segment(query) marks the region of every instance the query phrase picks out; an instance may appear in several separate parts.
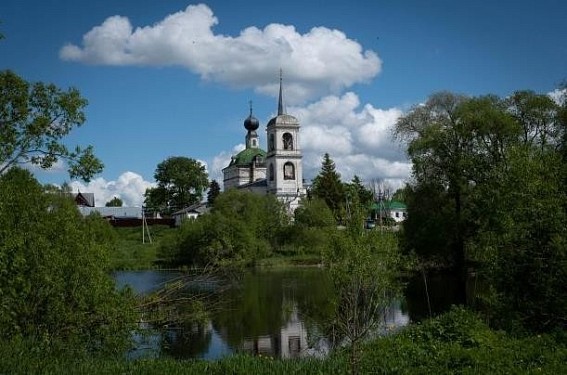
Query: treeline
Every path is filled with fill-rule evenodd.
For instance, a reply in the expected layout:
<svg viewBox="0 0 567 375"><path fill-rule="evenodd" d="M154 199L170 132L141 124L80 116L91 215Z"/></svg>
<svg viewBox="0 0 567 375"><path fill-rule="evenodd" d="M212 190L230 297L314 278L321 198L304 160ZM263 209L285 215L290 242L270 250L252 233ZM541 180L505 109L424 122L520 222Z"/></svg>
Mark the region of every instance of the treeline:
<svg viewBox="0 0 567 375"><path fill-rule="evenodd" d="M332 213L325 203L317 199L305 203L297 212L294 226L283 204L274 195L260 195L245 191L231 189L219 194L209 212L194 220L187 220L169 240L163 240L157 257L170 266L241 265L251 265L264 258L281 255L291 255L312 257L315 261L319 261L323 250L328 244L330 231L337 227Z"/></svg>
<svg viewBox="0 0 567 375"><path fill-rule="evenodd" d="M408 208L408 219L405 224L402 247L407 254L415 254L422 264L448 264L460 277L462 303L466 301L465 283L468 271L474 270L487 286L476 303L496 325L510 329L545 331L567 328L567 175L567 108L565 90L558 100L528 91L519 91L506 98L491 96L467 97L445 92L432 95L425 104L416 106L398 121L395 131L398 137L407 143L407 152L413 165L413 182L407 186L404 194Z"/></svg>
<svg viewBox="0 0 567 375"><path fill-rule="evenodd" d="M259 260L275 256L286 256L305 257L319 263L324 252L338 234L336 226L355 226L362 230L365 219L372 215L372 207L376 194L356 176L349 182L343 182L329 154L324 154L322 162L322 167L307 195L302 201L291 217L285 204L272 195L261 195L235 189L215 193L213 199L209 196L208 203L211 208L210 212L193 220L186 221L174 237L162 244L157 256L164 263L171 266L237 265L251 265Z"/></svg>

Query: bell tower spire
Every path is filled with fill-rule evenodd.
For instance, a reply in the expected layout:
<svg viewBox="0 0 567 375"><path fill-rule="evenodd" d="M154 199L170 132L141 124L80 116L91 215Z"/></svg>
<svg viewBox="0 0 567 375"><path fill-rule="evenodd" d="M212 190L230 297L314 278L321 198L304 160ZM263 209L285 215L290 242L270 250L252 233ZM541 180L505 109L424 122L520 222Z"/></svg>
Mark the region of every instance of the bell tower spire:
<svg viewBox="0 0 567 375"><path fill-rule="evenodd" d="M280 68L280 82L277 115L269 121L266 128L268 141L268 147L266 159L267 171L267 192L275 195L287 208L291 212L297 208L300 200L306 193L303 186L302 157L299 140L299 133L300 125L298 119L285 113L283 101L283 84L282 71Z"/></svg>
<svg viewBox="0 0 567 375"><path fill-rule="evenodd" d="M277 115L279 116L284 114L283 103L283 96L282 92L283 92L282 86L283 86L282 70L280 67L280 77L279 94L278 107L278 111Z"/></svg>

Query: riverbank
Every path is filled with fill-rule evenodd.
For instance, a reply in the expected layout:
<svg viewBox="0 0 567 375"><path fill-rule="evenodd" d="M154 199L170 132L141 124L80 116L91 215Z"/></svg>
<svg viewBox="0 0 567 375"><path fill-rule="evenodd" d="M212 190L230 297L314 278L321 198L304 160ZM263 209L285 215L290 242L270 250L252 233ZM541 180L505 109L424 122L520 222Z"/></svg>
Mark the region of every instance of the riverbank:
<svg viewBox="0 0 567 375"><path fill-rule="evenodd" d="M143 233L141 227L118 227L112 228L115 238L113 249L111 254L110 265L111 270L115 271L128 270L142 270L161 269L158 253L159 246L165 241L169 240L180 229L167 226L158 225L150 227L148 236L147 231ZM277 268L293 266L316 266L321 264L321 256L313 254L293 254L289 255L275 255L271 257L260 259L251 264L246 264L243 266L262 268Z"/></svg>
<svg viewBox="0 0 567 375"><path fill-rule="evenodd" d="M454 309L448 313L420 324L413 324L395 334L372 340L361 347L359 367L360 374L379 373L418 374L531 374L554 374L567 373L567 342L565 333L553 335L542 335L520 338L516 338L501 332L492 331L473 313L460 309ZM269 357L241 355L230 356L216 361L159 359L127 360L123 358L95 357L66 352L54 354L37 347L11 342L1 342L0 347L0 373L22 374L195 374L347 374L350 370L349 358L346 352L338 351L324 359L294 359L280 360Z"/></svg>

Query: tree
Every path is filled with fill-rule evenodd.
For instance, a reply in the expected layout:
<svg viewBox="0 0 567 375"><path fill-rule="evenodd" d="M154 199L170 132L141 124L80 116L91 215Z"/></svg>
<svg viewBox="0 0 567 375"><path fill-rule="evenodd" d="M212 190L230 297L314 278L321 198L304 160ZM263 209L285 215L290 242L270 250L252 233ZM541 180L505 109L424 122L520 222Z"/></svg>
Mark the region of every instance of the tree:
<svg viewBox="0 0 567 375"><path fill-rule="evenodd" d="M68 163L68 172L72 178L80 178L88 182L95 174L102 172L103 166L102 162L94 156L92 146L82 148L78 146L71 151L62 143L62 139L66 136L76 127L80 127L85 121L84 108L87 104L87 100L81 97L79 91L73 88L64 91L51 84L45 84L41 82L30 84L10 70L0 72L0 175L15 164L31 163L45 169L52 167L61 158Z"/></svg>
<svg viewBox="0 0 567 375"><path fill-rule="evenodd" d="M170 214L176 210L178 210L201 201L204 191L208 185L208 175L204 165L197 160L185 157L171 157L158 164L154 176L158 187L147 189L145 195L145 203L148 208Z"/></svg>
<svg viewBox="0 0 567 375"><path fill-rule="evenodd" d="M105 206L108 207L121 207L123 206L123 202L120 198L116 197L112 197L114 198L107 202L106 202Z"/></svg>
<svg viewBox="0 0 567 375"><path fill-rule="evenodd" d="M347 230L335 232L330 246L325 255L325 261L328 266L335 293L334 306L334 318L331 324L332 330L338 334L337 340L339 344L349 344L349 360L352 374L358 374L359 348L361 341L370 336L383 321L385 311L399 291L399 287L396 279L399 275L399 259L397 250L396 235L391 232L371 231L363 235L356 219L347 224Z"/></svg>
<svg viewBox="0 0 567 375"><path fill-rule="evenodd" d="M174 265L219 265L228 263L243 264L248 264L271 254L276 245L277 238L282 227L287 224L289 219L284 210L282 203L273 195L260 195L236 189L229 189L218 196L211 211L193 220L185 221L174 241L163 246L160 250L160 258L166 259Z"/></svg>
<svg viewBox="0 0 567 375"><path fill-rule="evenodd" d="M372 203L374 199L374 193L369 189L362 184L362 181L359 176L355 175L352 180L351 183L345 184L345 189L351 197L356 195L359 203L364 209L368 210Z"/></svg>
<svg viewBox="0 0 567 375"><path fill-rule="evenodd" d="M71 186L66 182L62 182L64 183L60 186L59 186L55 184L45 184L44 187L44 192L49 193L69 193L73 192Z"/></svg>
<svg viewBox="0 0 567 375"><path fill-rule="evenodd" d="M396 131L408 140L408 153L412 161L414 182L406 191L408 218L404 225L403 243L406 250L414 251L423 259L446 259L460 277L461 303L465 303L467 267L471 264L491 282L492 297L489 304L499 316L491 321L513 322L531 330L549 330L555 327L564 328L567 309L562 285L566 282L565 259L567 218L566 214L567 198L564 187L566 172L561 148L564 131L561 120L561 109L547 96L519 90L506 100L490 95L466 99L449 93L434 94L424 106L416 107L398 121Z"/></svg>
<svg viewBox="0 0 567 375"><path fill-rule="evenodd" d="M314 178L311 193L314 197L323 199L328 206L333 212L338 220L341 216L341 211L344 207L345 197L344 187L341 181L340 175L336 170L335 164L327 152L325 153L323 158L321 172Z"/></svg>
<svg viewBox="0 0 567 375"><path fill-rule="evenodd" d="M73 202L66 197L43 192L43 187L25 170L15 167L0 176L0 294L0 335L4 338L25 338L42 345L61 343L68 349L100 350L123 354L131 339L131 334L137 320L133 315L134 300L128 293L118 291L109 272L109 258L114 234L108 223L99 216L82 217Z"/></svg>
<svg viewBox="0 0 567 375"><path fill-rule="evenodd" d="M217 181L216 180L212 180L209 186L209 190L207 194L207 201L209 205L213 205L215 200L218 196L220 193L220 187Z"/></svg>

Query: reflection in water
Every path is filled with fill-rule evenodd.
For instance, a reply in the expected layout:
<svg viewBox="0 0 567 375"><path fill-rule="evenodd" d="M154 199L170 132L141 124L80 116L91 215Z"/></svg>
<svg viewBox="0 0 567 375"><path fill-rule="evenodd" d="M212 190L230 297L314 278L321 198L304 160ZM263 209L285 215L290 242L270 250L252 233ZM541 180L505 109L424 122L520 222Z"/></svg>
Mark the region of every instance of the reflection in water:
<svg viewBox="0 0 567 375"><path fill-rule="evenodd" d="M138 338L138 347L130 357L149 356L168 356L181 359L196 358L215 359L237 352L243 352L285 358L325 355L329 349L329 341L324 329L332 319L333 312L331 283L324 270L313 268L299 268L282 271L252 272L243 273L236 278L217 278L214 283L208 283L205 287L211 290L211 284L216 289L203 303L209 319L200 323L180 321ZM177 280L181 274L161 271L125 272L116 273L116 279L119 286L130 285L137 293L148 293L161 287L169 280ZM383 333L407 324L409 319L400 302L393 302L384 314ZM183 291L184 296L189 297L199 294L204 287L197 282L187 283Z"/></svg>

